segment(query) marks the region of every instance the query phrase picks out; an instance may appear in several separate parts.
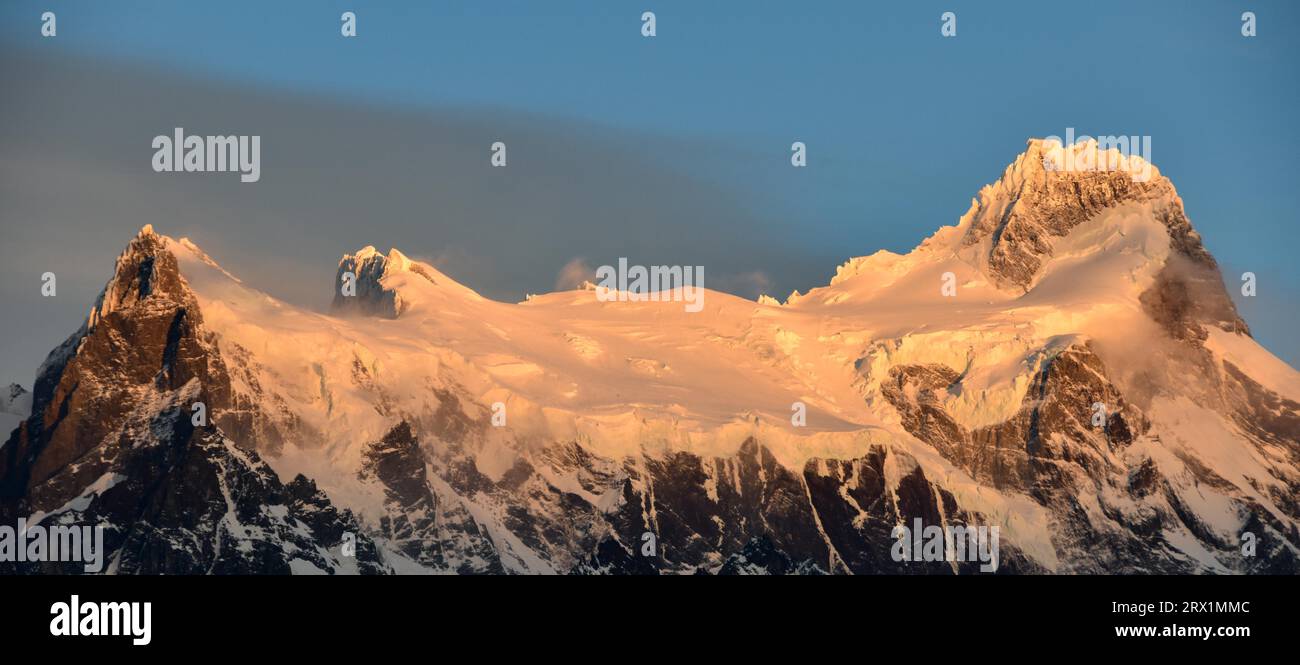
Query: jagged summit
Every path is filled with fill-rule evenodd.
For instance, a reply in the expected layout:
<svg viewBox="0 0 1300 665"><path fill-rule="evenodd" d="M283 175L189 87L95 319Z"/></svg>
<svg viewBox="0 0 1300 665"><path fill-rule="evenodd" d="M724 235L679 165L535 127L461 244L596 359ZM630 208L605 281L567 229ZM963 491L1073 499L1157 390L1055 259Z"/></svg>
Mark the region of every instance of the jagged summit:
<svg viewBox="0 0 1300 665"><path fill-rule="evenodd" d="M477 293L451 279L427 263L413 260L396 248L391 248L387 254L380 253L373 245L367 245L353 254L345 254L338 262L332 305L333 312L396 318L430 293L455 294L476 299L482 299ZM350 279L355 289L345 289Z"/></svg>
<svg viewBox="0 0 1300 665"><path fill-rule="evenodd" d="M1020 292L1031 287L1053 254L1052 242L1104 210L1125 204L1150 205L1150 213L1158 216L1186 254L1208 259L1182 209L1182 202L1171 183L1156 167L1138 156L1126 156L1114 148L1102 150L1095 139L1064 146L1054 140L1030 138L1025 149L1006 168L999 179L981 188L955 226L942 227L905 256L882 250L871 255L852 258L837 269L832 285L868 271L894 272L927 259L960 254L966 262L976 265L998 287Z"/></svg>
<svg viewBox="0 0 1300 665"><path fill-rule="evenodd" d="M399 251L391 249L388 257L380 253L370 244L353 254L347 254L340 259L333 287L334 293L332 308L336 313L356 313L381 316L387 318L397 318L406 307L402 297L397 291L384 285L384 280L391 275L403 271L409 267L409 263Z"/></svg>
<svg viewBox="0 0 1300 665"><path fill-rule="evenodd" d="M162 294L179 301L191 301L192 295L180 274L175 256L168 247L170 239L155 233L152 226L147 224L130 242L118 258L113 275L105 286L95 306L91 311L87 325L93 328L98 321L114 311L141 301L154 294Z"/></svg>
<svg viewBox="0 0 1300 665"><path fill-rule="evenodd" d="M1155 182L1162 179L1167 180L1155 165L1132 151L1128 154L1114 147L1103 148L1096 139L1080 141L1068 146L1053 138L1031 138L1026 141L1026 148L1005 170L1001 180L1007 180L1017 176L1026 178L1045 173L1068 179L1085 179L1100 175L1120 176L1139 182Z"/></svg>
<svg viewBox="0 0 1300 665"><path fill-rule="evenodd" d="M1067 235L1071 230L1106 209L1126 204L1149 206L1149 213L1157 217L1187 253L1205 254L1183 211L1182 203L1171 182L1138 156L1127 158L1114 149L1100 151L1095 140L1064 147L1053 141L1033 139L998 181L983 188L957 227L962 229L960 247L978 246L986 272L998 285L1024 289L1031 286L1045 263L1051 259L1053 240Z"/></svg>
<svg viewBox="0 0 1300 665"><path fill-rule="evenodd" d="M848 260L838 268L829 286L790 301L832 304L888 295L887 289L911 276L924 275L931 281L951 272L970 296L987 300L1027 297L1045 287L1038 299L1058 302L1064 289L1091 284L1097 302L1126 282L1135 286L1129 294L1113 293L1118 298L1140 299L1150 315L1178 338L1204 338L1202 323L1234 332L1249 333L1224 288L1218 267L1192 226L1172 182L1142 157L1124 155L1115 149L1102 150L1094 139L1064 146L1053 139L1031 139L998 180L982 187L956 225L940 229L905 256L886 251Z"/></svg>
<svg viewBox="0 0 1300 665"><path fill-rule="evenodd" d="M353 254L346 254L340 259L340 263L350 258L363 262L377 259L383 261L391 270L405 270L409 268L411 260L397 248L391 248L386 255L380 252L372 245L367 245Z"/></svg>

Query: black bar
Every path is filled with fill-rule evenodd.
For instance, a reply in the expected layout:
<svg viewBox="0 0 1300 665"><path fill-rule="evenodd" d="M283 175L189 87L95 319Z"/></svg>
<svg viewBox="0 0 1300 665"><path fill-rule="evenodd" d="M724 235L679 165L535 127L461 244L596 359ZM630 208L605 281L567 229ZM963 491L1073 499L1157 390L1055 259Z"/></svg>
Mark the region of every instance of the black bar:
<svg viewBox="0 0 1300 665"><path fill-rule="evenodd" d="M491 652L536 649L560 639L581 650L607 639L613 649L645 648L665 654L664 640L707 638L742 648L760 648L771 641L842 640L913 644L922 655L956 657L972 648L993 653L1036 644L1060 648L1053 657L1143 653L1294 653L1294 600L1300 588L1295 577L890 577L731 579L722 578L414 577L364 578L245 577L4 577L0 640L56 653L71 651L155 655L206 644L237 652L303 654L401 650L408 642L438 660L453 656L450 645L488 638ZM151 602L150 644L136 646L130 637L51 636L51 606L75 596L82 602ZM1116 626L1249 628L1249 636L1173 637L1117 637ZM1158 608L1160 602L1173 603L1177 612L1118 613L1115 603Z"/></svg>

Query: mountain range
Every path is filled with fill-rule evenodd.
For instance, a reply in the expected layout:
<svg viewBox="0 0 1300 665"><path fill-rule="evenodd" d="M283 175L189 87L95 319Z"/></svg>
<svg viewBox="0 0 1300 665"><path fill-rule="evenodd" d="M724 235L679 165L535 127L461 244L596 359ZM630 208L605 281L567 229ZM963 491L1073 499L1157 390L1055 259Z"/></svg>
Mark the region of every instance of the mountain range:
<svg viewBox="0 0 1300 665"><path fill-rule="evenodd" d="M370 247L341 257L329 314L294 307L244 283L188 239L166 237L147 225L129 242L83 325L50 352L30 388L0 390L0 425L13 430L0 448L0 521L103 525L109 573L978 574L976 561L901 561L891 554L898 525L995 526L1001 531L998 573L1300 573L1300 375L1253 340L1171 182L1157 171L1139 182L1123 170L1069 171L1059 163L1099 163L1095 141L1067 147L1035 139L960 218L903 255L882 251L841 264L828 285L780 301L707 291L699 313L672 302L602 301L592 288L542 294L514 304L486 299L427 263ZM0 564L4 572L78 572L77 564ZM347 275L356 277L355 296L339 290Z"/></svg>

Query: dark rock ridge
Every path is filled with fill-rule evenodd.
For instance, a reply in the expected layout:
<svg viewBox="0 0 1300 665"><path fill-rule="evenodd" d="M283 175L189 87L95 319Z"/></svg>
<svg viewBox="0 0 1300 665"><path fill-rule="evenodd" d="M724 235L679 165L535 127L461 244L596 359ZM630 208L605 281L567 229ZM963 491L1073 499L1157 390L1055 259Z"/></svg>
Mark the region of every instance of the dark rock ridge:
<svg viewBox="0 0 1300 665"><path fill-rule="evenodd" d="M777 462L768 449L750 438L734 457L703 458L687 453L625 461L620 487L624 500L611 519L613 533L576 572L637 573L647 565L664 572L703 572L719 574L853 573L858 574L970 574L978 571L979 562L896 562L891 554L894 527L920 518L924 524L944 527L990 525L987 516L961 508L953 495L932 481L910 457L884 446L874 446L864 457L848 460L810 459L800 471L789 470ZM1044 571L1003 536L998 573L1007 574ZM646 531L656 534L658 556L648 559L640 553ZM905 471L895 487L888 478L888 465L896 465Z"/></svg>

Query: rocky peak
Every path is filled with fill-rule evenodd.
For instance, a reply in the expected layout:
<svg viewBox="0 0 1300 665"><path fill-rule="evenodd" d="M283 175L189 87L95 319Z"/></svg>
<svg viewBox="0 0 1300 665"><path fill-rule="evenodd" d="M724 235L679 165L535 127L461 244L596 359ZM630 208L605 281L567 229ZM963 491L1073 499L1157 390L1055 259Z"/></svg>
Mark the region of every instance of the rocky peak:
<svg viewBox="0 0 1300 665"><path fill-rule="evenodd" d="M367 246L353 254L345 254L339 262L333 289L332 309L336 313L397 318L416 304L424 301L424 296L449 297L474 301L482 300L482 296L447 276L428 263L411 259L396 248L390 249L386 255L376 250L374 246ZM345 276L349 276L356 289L349 295L344 294Z"/></svg>
<svg viewBox="0 0 1300 665"><path fill-rule="evenodd" d="M204 331L197 299L181 275L176 258L168 248L168 240L145 225L117 259L114 270L84 325L59 347L52 352L38 373L30 418L0 452L0 494L25 494L44 497L37 509L46 509L76 496L86 475L100 470L109 455L98 453L99 462L86 462L83 457L102 447L115 445L114 434L127 425L135 410L153 397L170 394L196 381L196 401L202 401L214 418L229 402L229 377L209 334Z"/></svg>
<svg viewBox="0 0 1300 665"><path fill-rule="evenodd" d="M409 270L413 262L395 248L390 250L387 256L379 252L372 246L366 246L354 254L343 255L339 263L334 286L333 311L343 313L355 313L396 319L406 307L398 291L385 286L384 280L388 275ZM345 278L348 274L354 280L355 294L344 294Z"/></svg>
<svg viewBox="0 0 1300 665"><path fill-rule="evenodd" d="M167 247L167 239L153 231L152 225L145 225L118 257L113 276L106 285L90 314L87 328L93 328L97 322L112 312L142 303L152 297L195 309L193 294L181 275L176 258Z"/></svg>
<svg viewBox="0 0 1300 665"><path fill-rule="evenodd" d="M249 404L233 405L230 375L214 334L205 329L197 298L185 281L170 248L180 246L146 226L127 244L86 323L48 357L38 376L32 413L0 447L0 522L30 515L33 521L55 517L62 522L104 525L109 573L387 572L377 549L350 514L335 509L302 478L286 488L255 451L246 420ZM201 403L207 420L195 420ZM44 572L77 572L53 566ZM228 434L239 431L238 444Z"/></svg>
<svg viewBox="0 0 1300 665"><path fill-rule="evenodd" d="M1138 156L1126 158L1114 149L1100 150L1095 140L1064 147L1054 141L1031 139L1025 152L1019 155L997 182L983 188L962 221L966 228L960 246L980 248L986 274L1001 287L1029 290L1053 255L1053 241L1109 208L1128 203L1147 203L1155 220L1165 227L1170 239L1171 253L1152 288L1141 299L1150 316L1175 339L1204 340L1203 325L1212 325L1235 333L1250 334L1224 289L1219 269L1186 216L1182 202L1170 180Z"/></svg>
<svg viewBox="0 0 1300 665"><path fill-rule="evenodd" d="M1150 201L1158 211L1171 211L1164 221L1171 234L1191 251L1202 252L1199 239L1182 213L1182 203L1169 180L1149 164L1136 157L1125 159L1115 150L1099 151L1096 142L1076 144L1065 149L1056 143L1032 138L1025 152L1020 154L997 182L983 188L962 222L969 222L961 246L987 246L987 273L1001 286L1028 289L1052 254L1051 240L1067 235L1072 229L1106 209L1123 203Z"/></svg>

